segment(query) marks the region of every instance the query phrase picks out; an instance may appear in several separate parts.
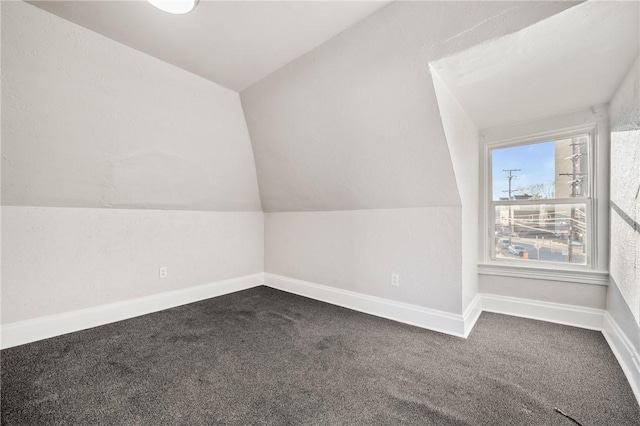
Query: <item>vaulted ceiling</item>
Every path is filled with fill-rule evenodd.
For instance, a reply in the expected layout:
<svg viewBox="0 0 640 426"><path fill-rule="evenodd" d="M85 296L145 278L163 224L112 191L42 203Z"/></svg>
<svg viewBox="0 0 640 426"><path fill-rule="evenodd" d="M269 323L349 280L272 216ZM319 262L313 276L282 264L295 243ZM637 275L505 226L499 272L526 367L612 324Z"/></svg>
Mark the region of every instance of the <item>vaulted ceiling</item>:
<svg viewBox="0 0 640 426"><path fill-rule="evenodd" d="M531 121L574 111L609 102L640 51L640 2L586 2L516 32L470 48L438 61L432 65L479 129L483 129Z"/></svg>
<svg viewBox="0 0 640 426"><path fill-rule="evenodd" d="M105 36L241 93L242 109L250 134L262 206L265 211L294 211L449 206L461 203L429 67L435 66L441 78L479 129L549 116L608 101L638 52L638 2L607 2L422 2L402 1L388 2L242 2L202 2L194 12L181 16L166 15L143 1L32 2L33 4Z"/></svg>
<svg viewBox="0 0 640 426"><path fill-rule="evenodd" d="M34 1L30 3L84 27L236 91L240 91L378 10L386 6L390 1L211 1L202 0L194 11L185 15L170 15L155 8L145 1L84 1Z"/></svg>
<svg viewBox="0 0 640 426"><path fill-rule="evenodd" d="M568 2L423 2L398 1L275 72L241 93L243 108L251 136L263 210L268 211L301 211L423 207L460 205L460 198L428 63L473 46L523 29L575 5Z"/></svg>

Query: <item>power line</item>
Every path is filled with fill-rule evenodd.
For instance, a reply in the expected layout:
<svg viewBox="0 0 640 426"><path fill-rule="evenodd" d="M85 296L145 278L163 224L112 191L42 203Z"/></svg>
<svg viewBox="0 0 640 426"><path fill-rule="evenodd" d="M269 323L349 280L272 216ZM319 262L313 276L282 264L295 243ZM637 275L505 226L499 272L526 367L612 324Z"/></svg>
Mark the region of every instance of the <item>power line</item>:
<svg viewBox="0 0 640 426"><path fill-rule="evenodd" d="M508 199L512 201L512 180L518 176L513 176L513 172L521 171L521 169L503 169L503 172L509 172L508 178L509 184L508 195ZM510 216L509 221L510 225L508 241L510 246L512 242L512 237L514 226L513 212L513 208L511 205L510 210Z"/></svg>
<svg viewBox="0 0 640 426"><path fill-rule="evenodd" d="M521 169L503 169L503 172L507 172L509 173L508 178L509 183L509 187L508 191L502 191L504 192L508 192L508 197L510 201L512 198L512 180L518 176L513 175L513 172L521 171Z"/></svg>

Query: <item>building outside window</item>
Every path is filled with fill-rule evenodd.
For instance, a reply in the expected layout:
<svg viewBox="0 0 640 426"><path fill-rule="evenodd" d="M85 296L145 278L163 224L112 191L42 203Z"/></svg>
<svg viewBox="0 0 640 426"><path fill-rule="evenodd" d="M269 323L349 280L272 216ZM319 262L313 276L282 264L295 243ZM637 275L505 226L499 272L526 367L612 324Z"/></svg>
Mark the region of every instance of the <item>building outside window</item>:
<svg viewBox="0 0 640 426"><path fill-rule="evenodd" d="M489 147L488 154L490 179L489 226L494 239L490 243L490 258L495 261L580 265L590 265L592 260L590 253L595 237L590 230L593 210L593 178L591 169L592 133L582 133L541 140L513 143L502 143Z"/></svg>

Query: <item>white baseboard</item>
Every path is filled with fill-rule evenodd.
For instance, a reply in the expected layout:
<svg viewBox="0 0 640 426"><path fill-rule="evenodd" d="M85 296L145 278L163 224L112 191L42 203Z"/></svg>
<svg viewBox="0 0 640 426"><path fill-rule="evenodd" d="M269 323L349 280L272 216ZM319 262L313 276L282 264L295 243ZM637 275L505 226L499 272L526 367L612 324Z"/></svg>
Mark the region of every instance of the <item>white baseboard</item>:
<svg viewBox="0 0 640 426"><path fill-rule="evenodd" d="M482 311L492 312L527 318L595 330L601 331L603 326L603 316L605 311L601 309L589 308L563 304L511 297L488 294L481 294Z"/></svg>
<svg viewBox="0 0 640 426"><path fill-rule="evenodd" d="M556 323L594 330L602 332L625 375L639 404L640 404L640 355L623 331L606 310L588 308L562 304L487 294L481 294L482 311L494 312L504 314Z"/></svg>
<svg viewBox="0 0 640 426"><path fill-rule="evenodd" d="M608 312L604 313L604 324L602 332L612 350L628 380L634 394L640 405L640 355L626 335Z"/></svg>
<svg viewBox="0 0 640 426"><path fill-rule="evenodd" d="M466 337L465 330L465 322L463 316L409 304L372 296L328 286L268 273L265 273L265 285L272 288L295 294L350 309L404 323L460 337ZM474 316L470 312L470 317Z"/></svg>
<svg viewBox="0 0 640 426"><path fill-rule="evenodd" d="M231 279L219 281L202 285L104 305L2 325L0 336L0 347L3 349L94 327L170 308L259 286L264 284L264 273L259 273Z"/></svg>
<svg viewBox="0 0 640 426"><path fill-rule="evenodd" d="M464 328L464 338L468 337L474 327L482 312L482 303L481 294L477 294L471 303L467 308L463 314Z"/></svg>
<svg viewBox="0 0 640 426"><path fill-rule="evenodd" d="M539 320L601 331L621 366L640 404L640 355L612 317L604 310L547 302L488 294L478 294L462 315L431 309L268 273L259 273L245 276L105 305L3 325L0 334L0 347L3 349L94 327L263 285L280 290L365 313L439 332L467 338L482 312L486 311Z"/></svg>

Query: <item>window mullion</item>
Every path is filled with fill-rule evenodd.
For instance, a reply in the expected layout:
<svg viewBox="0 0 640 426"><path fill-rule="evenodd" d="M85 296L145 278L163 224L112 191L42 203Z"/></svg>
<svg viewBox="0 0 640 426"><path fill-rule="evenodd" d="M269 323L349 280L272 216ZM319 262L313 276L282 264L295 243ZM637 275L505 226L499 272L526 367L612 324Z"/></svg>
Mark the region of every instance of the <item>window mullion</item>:
<svg viewBox="0 0 640 426"><path fill-rule="evenodd" d="M537 260L539 265L554 265L560 268L592 266L595 234L593 228L594 181L592 161L592 149L594 141L590 134L559 131L546 140L529 142L525 140L504 141L486 146L485 170L487 218L487 255L493 261L526 265L520 259ZM500 185L493 188L499 172L508 172L508 188L504 178L500 177ZM537 173L536 180L531 176L527 177L527 173ZM521 175L512 175L512 171L521 172ZM549 153L549 145L552 141L554 145Z"/></svg>

